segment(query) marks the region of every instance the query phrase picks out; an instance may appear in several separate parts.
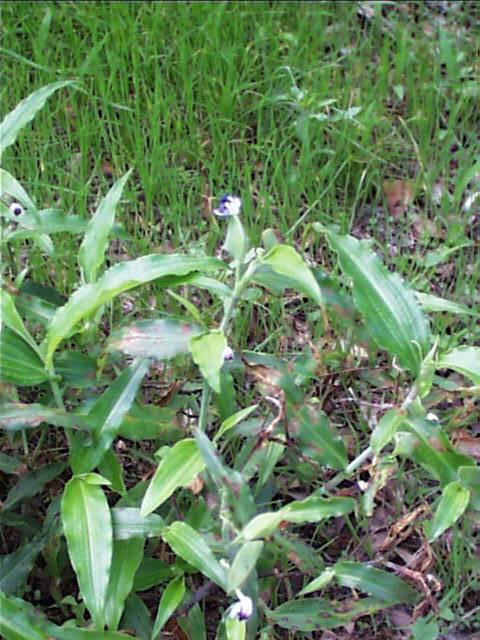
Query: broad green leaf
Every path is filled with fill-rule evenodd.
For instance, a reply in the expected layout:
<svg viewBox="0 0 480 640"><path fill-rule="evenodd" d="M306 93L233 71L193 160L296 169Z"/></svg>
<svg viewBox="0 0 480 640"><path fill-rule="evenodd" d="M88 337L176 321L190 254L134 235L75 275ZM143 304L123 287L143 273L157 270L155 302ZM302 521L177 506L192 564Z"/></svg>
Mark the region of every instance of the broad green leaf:
<svg viewBox="0 0 480 640"><path fill-rule="evenodd" d="M105 606L105 617L108 628L112 630L116 630L120 621L126 599L132 589L135 574L141 562L143 555L144 541L144 537L138 537L125 540L114 540L113 547L113 554L109 577Z"/></svg>
<svg viewBox="0 0 480 640"><path fill-rule="evenodd" d="M162 534L163 539L171 546L175 553L225 590L227 585L227 574L226 570L217 560L203 537L191 527L183 522L177 521L165 529Z"/></svg>
<svg viewBox="0 0 480 640"><path fill-rule="evenodd" d="M18 459L3 453L4 452L0 452L0 471L9 474L17 472L19 468L22 464L20 460Z"/></svg>
<svg viewBox="0 0 480 640"><path fill-rule="evenodd" d="M3 237L3 242L7 242L15 240L19 241L30 238L34 238L40 234L70 233L75 234L82 233L85 229L86 225L85 220L75 215L68 215L57 209L49 208L33 212L27 211L15 218L17 225L16 229L7 231Z"/></svg>
<svg viewBox="0 0 480 640"><path fill-rule="evenodd" d="M231 415L226 419L222 423L215 436L213 441L216 442L224 433L232 428L247 418L252 412L258 408L258 403L245 408Z"/></svg>
<svg viewBox="0 0 480 640"><path fill-rule="evenodd" d="M135 402L128 413L125 417L120 427L119 435L133 440L150 439L157 439L165 443L179 440L183 435L183 431L178 425L175 409L168 407L158 407L154 405L144 405Z"/></svg>
<svg viewBox="0 0 480 640"><path fill-rule="evenodd" d="M480 466L462 466L458 468L458 478L463 487L470 491L471 495L471 506L480 511Z"/></svg>
<svg viewBox="0 0 480 640"><path fill-rule="evenodd" d="M90 426L91 430L92 442L89 446L82 446L82 433L73 444L70 457L72 468L76 474L86 473L98 465L106 452L110 447L119 430L121 423L132 404L140 384L148 369L148 361L139 359L124 370L101 396L94 405L86 417L86 421Z"/></svg>
<svg viewBox="0 0 480 640"><path fill-rule="evenodd" d="M335 469L342 469L347 465L348 461L346 449L342 439L335 433L326 416L323 412L310 406L303 409L299 414L298 443L303 453L311 458L329 466Z"/></svg>
<svg viewBox="0 0 480 640"><path fill-rule="evenodd" d="M151 613L141 598L135 593L131 593L125 603L124 613L122 619L122 626L133 630L137 636L134 637L144 640L149 640L151 635L152 629Z"/></svg>
<svg viewBox="0 0 480 640"><path fill-rule="evenodd" d="M85 428L84 416L66 413L65 411L48 407L38 404L7 403L0 407L0 427L10 431L37 427L43 423L66 427L79 428Z"/></svg>
<svg viewBox="0 0 480 640"><path fill-rule="evenodd" d="M398 428L405 420L404 413L398 409L389 409L382 417L371 434L370 444L374 451L378 454L383 448L387 444L392 440Z"/></svg>
<svg viewBox="0 0 480 640"><path fill-rule="evenodd" d="M0 168L0 197L6 200L5 196L10 196L13 200L18 202L24 207L29 209L36 210L36 206L28 194L23 187L10 173L5 170ZM19 215L14 218L18 219Z"/></svg>
<svg viewBox="0 0 480 640"><path fill-rule="evenodd" d="M189 339L200 331L197 327L176 321L159 319L157 320L142 320L121 328L110 336L107 347L109 351L117 351L133 357L147 357L157 360L170 359L180 354L189 353Z"/></svg>
<svg viewBox="0 0 480 640"><path fill-rule="evenodd" d="M203 376L214 391L220 393L220 371L223 364L223 355L224 351L227 346L227 341L224 333L220 330L212 330L194 336L190 339L189 348L194 361L198 365Z"/></svg>
<svg viewBox="0 0 480 640"><path fill-rule="evenodd" d="M109 238L109 234L114 223L116 206L118 205L124 186L130 175L132 170L130 169L123 177L116 181L107 194L101 201L96 210L93 216L89 221L79 250L78 261L83 273L84 278L87 283L94 282L96 278L98 269L104 260L104 255L108 245Z"/></svg>
<svg viewBox="0 0 480 640"><path fill-rule="evenodd" d="M357 307L364 317L368 332L378 345L397 358L401 366L417 374L422 360L430 348L430 329L428 321L422 311L413 291L408 288L396 274L391 274L372 250L368 248L361 242L349 235L341 236L327 230L326 235L331 248L337 252L343 272L352 282L353 295Z"/></svg>
<svg viewBox="0 0 480 640"><path fill-rule="evenodd" d="M15 594L26 580L28 575L33 567L37 556L44 547L46 543L45 539L41 537L37 537L36 539L19 547L15 552L7 555L0 556L0 592L12 594Z"/></svg>
<svg viewBox="0 0 480 640"><path fill-rule="evenodd" d="M135 576L134 585L134 591L142 591L147 590L159 584L169 580L178 575L179 571L178 567L175 565L166 563L165 561L147 556L143 560Z"/></svg>
<svg viewBox="0 0 480 640"><path fill-rule="evenodd" d="M147 516L169 498L177 488L188 485L204 468L205 464L196 444L193 439L183 439L175 444L162 459L150 483L141 505L141 516Z"/></svg>
<svg viewBox="0 0 480 640"><path fill-rule="evenodd" d="M47 367L51 363L55 349L59 344L81 320L88 318L103 304L121 293L146 283L163 278L171 285L167 276L188 276L191 272L216 270L222 267L223 263L216 258L188 256L173 254L165 255L153 254L115 265L105 272L96 283L83 285L70 298L66 304L58 309L51 321L43 347L45 351Z"/></svg>
<svg viewBox="0 0 480 640"><path fill-rule="evenodd" d="M0 125L0 158L6 148L12 145L15 141L20 130L33 119L36 114L44 105L47 99L56 91L67 86L73 85L73 81L68 81L55 82L47 85L34 92L20 102L4 119Z"/></svg>
<svg viewBox="0 0 480 640"><path fill-rule="evenodd" d="M437 364L437 368L448 368L458 372L470 379L477 385L480 385L480 347L471 346L469 347L459 347L443 355L439 360Z"/></svg>
<svg viewBox="0 0 480 640"><path fill-rule="evenodd" d="M433 520L425 524L425 530L431 543L435 540L458 520L463 514L468 505L470 498L470 494L469 490L462 486L460 482L454 481L447 485L443 490L442 496L436 510Z"/></svg>
<svg viewBox="0 0 480 640"><path fill-rule="evenodd" d="M258 559L263 548L264 543L261 541L251 541L243 544L237 552L231 566L228 571L227 593L231 593L241 586L255 567Z"/></svg>
<svg viewBox="0 0 480 640"><path fill-rule="evenodd" d="M311 271L303 260L293 247L286 245L276 245L265 254L262 258L262 262L269 264L274 271L291 279L299 290L312 298L319 305L323 305L323 299L320 288L316 280Z"/></svg>
<svg viewBox="0 0 480 640"><path fill-rule="evenodd" d="M0 592L0 635L7 640L47 640L47 620L29 603L19 598L13 597Z"/></svg>
<svg viewBox="0 0 480 640"><path fill-rule="evenodd" d="M141 516L139 508L127 507L114 507L111 511L114 538L124 540L136 537L153 537L160 536L165 526L165 521L159 516L153 513L146 516Z"/></svg>
<svg viewBox="0 0 480 640"><path fill-rule="evenodd" d="M324 519L332 516L337 517L350 513L355 508L355 502L352 498L340 497L323 498L315 496L310 497L300 501L294 501L276 512L268 512L257 515L243 528L239 535L235 538L234 542L237 543L271 535L278 526L280 522L285 521L300 524L306 522L319 522Z"/></svg>
<svg viewBox="0 0 480 640"><path fill-rule="evenodd" d="M24 340L37 354L40 357L39 347L25 326L16 308L13 297L6 290L0 290L0 315L1 321Z"/></svg>
<svg viewBox="0 0 480 640"><path fill-rule="evenodd" d="M385 603L372 598L366 598L346 603L337 604L337 611L334 604L322 598L308 598L304 599L291 600L268 612L268 620L282 627L294 631L315 631L321 629L329 629L345 625L363 615L371 615L377 611L385 608Z"/></svg>
<svg viewBox="0 0 480 640"><path fill-rule="evenodd" d="M52 480L62 472L66 465L62 463L47 464L38 468L23 474L18 481L10 490L2 506L4 510L11 509L26 499L34 496L42 490L45 484Z"/></svg>
<svg viewBox="0 0 480 640"><path fill-rule="evenodd" d="M97 629L102 630L106 622L105 607L112 555L113 541L112 523L108 503L101 487L90 483L88 477L73 477L67 484L64 490L61 509L63 526L70 559L76 574L81 594Z"/></svg>
<svg viewBox="0 0 480 640"><path fill-rule="evenodd" d="M151 640L156 640L165 624L180 604L184 596L185 592L184 575L179 575L168 584L163 593L160 602L156 618L151 636Z"/></svg>
<svg viewBox="0 0 480 640"><path fill-rule="evenodd" d="M50 376L45 369L44 364L36 351L18 334L6 326L3 326L0 332L0 359L1 363L0 374L0 381L10 383L19 386L32 386L40 384L48 380Z"/></svg>
<svg viewBox="0 0 480 640"><path fill-rule="evenodd" d="M78 351L62 351L55 359L54 363L55 373L60 376L69 386L80 389L88 388L98 384L97 375L97 362L95 357L84 354Z"/></svg>
<svg viewBox="0 0 480 640"><path fill-rule="evenodd" d="M449 312L462 315L471 315L473 316L478 315L478 312L464 305L461 305L440 297L415 291L416 296L425 311L442 312Z"/></svg>
<svg viewBox="0 0 480 640"><path fill-rule="evenodd" d="M405 603L412 604L419 599L419 593L408 584L396 576L383 570L368 565L364 563L349 561L339 561L332 568L339 583L343 586L362 591L375 598L388 604L401 603Z"/></svg>

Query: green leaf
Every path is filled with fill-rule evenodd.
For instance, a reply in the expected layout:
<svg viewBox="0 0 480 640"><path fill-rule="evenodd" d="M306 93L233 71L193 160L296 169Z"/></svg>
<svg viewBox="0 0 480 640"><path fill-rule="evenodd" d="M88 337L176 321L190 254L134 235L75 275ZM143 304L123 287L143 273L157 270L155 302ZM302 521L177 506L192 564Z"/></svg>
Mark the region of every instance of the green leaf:
<svg viewBox="0 0 480 640"><path fill-rule="evenodd" d="M319 305L323 305L323 299L320 288L314 276L303 260L293 247L286 245L276 245L262 257L262 262L269 264L274 270L274 271L291 279L299 290L312 298Z"/></svg>
<svg viewBox="0 0 480 640"><path fill-rule="evenodd" d="M306 598L308 599L291 600L268 612L268 619L275 624L287 629L306 632L322 629L329 629L345 625L363 615L370 615L381 609L385 609L385 603L371 598L366 598L355 601L343 602L338 607L339 611L335 610L334 604L322 598Z"/></svg>
<svg viewBox="0 0 480 640"><path fill-rule="evenodd" d="M10 490L3 504L3 510L12 509L17 505L26 499L34 496L42 490L45 484L52 480L62 472L66 465L62 463L55 463L51 464L47 464L34 470L24 473L17 482Z"/></svg>
<svg viewBox="0 0 480 640"><path fill-rule="evenodd" d="M225 569L217 560L203 537L191 527L183 522L177 521L165 529L162 535L163 539L171 546L175 553L225 590L227 585L227 573Z"/></svg>
<svg viewBox="0 0 480 640"><path fill-rule="evenodd" d="M149 640L151 635L152 629L151 615L149 610L142 599L135 593L132 593L126 600L124 612L122 619L122 626L131 629L135 632L137 638L144 640Z"/></svg>
<svg viewBox="0 0 480 640"><path fill-rule="evenodd" d="M60 81L49 84L34 92L20 102L4 119L0 125L0 158L5 149L14 143L20 130L33 119L36 114L44 105L47 99L56 91L67 86L74 85L73 81Z"/></svg>
<svg viewBox="0 0 480 640"><path fill-rule="evenodd" d="M405 420L404 412L397 408L398 409L391 409L384 414L376 426L371 435L370 444L374 451L378 454L383 448L387 444L391 441L399 427Z"/></svg>
<svg viewBox="0 0 480 640"><path fill-rule="evenodd" d="M124 186L130 175L132 170L130 169L123 177L116 181L107 194L101 201L97 208L95 213L88 223L86 231L79 250L78 260L86 282L90 283L95 281L98 269L104 260L104 256L109 240L109 234L113 226L115 217L115 210L121 196Z"/></svg>
<svg viewBox="0 0 480 640"><path fill-rule="evenodd" d="M84 220L78 216L74 215L68 215L57 209L48 208L43 210L27 211L15 218L17 225L15 229L7 231L4 235L3 242L18 241L30 238L38 238L40 234L49 237L45 234L66 233L76 234L81 233L85 230L86 224Z"/></svg>
<svg viewBox="0 0 480 640"><path fill-rule="evenodd" d="M258 559L263 548L264 543L261 541L251 541L243 544L237 552L228 573L227 593L231 593L241 586L255 567Z"/></svg>
<svg viewBox="0 0 480 640"><path fill-rule="evenodd" d="M162 459L149 485L141 506L141 516L147 516L169 498L177 488L187 485L205 468L205 464L194 439L183 439L175 444Z"/></svg>
<svg viewBox="0 0 480 640"><path fill-rule="evenodd" d="M40 357L39 347L25 326L22 319L17 311L13 297L6 290L0 290L0 315L2 322L23 339L37 354Z"/></svg>
<svg viewBox="0 0 480 640"><path fill-rule="evenodd" d="M349 235L341 236L327 230L327 238L331 248L337 252L343 272L352 281L353 295L357 307L364 317L368 332L378 345L397 358L401 366L417 374L422 360L429 350L430 344L430 329L428 321L422 311L413 291L408 288L398 276L389 272L373 251L368 248L361 242Z"/></svg>
<svg viewBox="0 0 480 640"><path fill-rule="evenodd" d="M4 452L0 452L0 471L9 474L16 473L19 468L22 464L19 459L13 457L3 453ZM1 407L0 410L1 413Z"/></svg>
<svg viewBox="0 0 480 640"><path fill-rule="evenodd" d="M247 418L252 412L258 408L258 403L245 408L231 415L223 421L220 427L214 437L213 442L215 442L226 432Z"/></svg>
<svg viewBox="0 0 480 640"><path fill-rule="evenodd" d="M66 413L64 410L50 408L39 404L5 403L0 409L0 427L10 431L29 428L35 428L43 423L55 425L56 426L84 428L84 416Z"/></svg>
<svg viewBox="0 0 480 640"><path fill-rule="evenodd" d="M31 570L39 553L44 547L46 543L45 538L38 538L29 543L24 544L11 554L0 556L0 592L14 594L22 586Z"/></svg>
<svg viewBox="0 0 480 640"><path fill-rule="evenodd" d="M6 326L3 326L0 332L0 358L1 362L0 375L0 381L10 383L19 386L32 386L40 384L48 380L50 376L45 369L44 364L36 351L19 335Z"/></svg>
<svg viewBox="0 0 480 640"><path fill-rule="evenodd" d="M163 255L153 254L115 265L105 272L96 283L83 285L72 295L66 304L58 309L52 319L43 346L45 352L47 367L51 364L55 349L80 321L90 316L104 303L126 291L151 281L166 278L169 287L172 283L167 276L186 276L195 271L209 271L221 268L224 264L218 259L206 257L185 256L176 254Z"/></svg>
<svg viewBox="0 0 480 640"><path fill-rule="evenodd" d="M144 557L144 558L135 576L134 585L134 591L143 591L171 579L176 576L179 572L178 568L175 565L166 563L166 562L156 558Z"/></svg>
<svg viewBox="0 0 480 640"><path fill-rule="evenodd" d="M335 433L326 416L322 411L311 406L300 411L299 418L298 444L304 454L314 459L335 469L344 469L348 462L347 452L342 439Z"/></svg>
<svg viewBox="0 0 480 640"><path fill-rule="evenodd" d="M114 538L124 540L136 537L155 537L160 536L165 526L165 521L159 515L153 514L142 516L139 508L125 507L114 507L111 511Z"/></svg>
<svg viewBox="0 0 480 640"><path fill-rule="evenodd" d="M5 196L10 196L13 200L19 202L24 207L35 211L36 207L33 201L23 187L10 173L5 170L0 168L0 197L5 200ZM21 216L14 216L16 221Z"/></svg>
<svg viewBox="0 0 480 640"><path fill-rule="evenodd" d="M153 629L151 636L151 640L156 640L165 624L180 604L184 596L185 592L184 575L179 575L168 584L162 595Z"/></svg>
<svg viewBox="0 0 480 640"><path fill-rule="evenodd" d="M119 435L133 440L150 439L157 439L167 442L176 441L183 436L183 432L178 425L175 409L170 407L158 407L154 405L142 405L135 402L128 413L123 420L119 431Z"/></svg>
<svg viewBox="0 0 480 640"><path fill-rule="evenodd" d="M475 500L480 504L480 467L476 466L462 466L458 468L458 477L462 485L471 492L472 496L472 501Z"/></svg>
<svg viewBox="0 0 480 640"><path fill-rule="evenodd" d="M70 457L72 468L76 474L89 472L100 463L104 455L111 445L119 430L121 424L132 404L140 384L148 369L148 361L139 359L124 370L100 397L90 411L86 419L91 428L92 442L90 446L82 446L82 434L79 434L72 446Z"/></svg>
<svg viewBox="0 0 480 640"><path fill-rule="evenodd" d="M472 347L460 347L452 350L441 357L437 363L437 368L448 368L458 372L470 379L477 385L480 385L480 347L470 346Z"/></svg>
<svg viewBox="0 0 480 640"><path fill-rule="evenodd" d="M138 537L125 540L114 540L113 547L113 554L106 597L105 608L105 617L108 628L112 630L116 630L120 621L126 599L132 589L135 574L141 562L143 556L144 538Z"/></svg>
<svg viewBox="0 0 480 640"><path fill-rule="evenodd" d="M98 470L100 474L110 482L111 489L123 496L127 493L123 478L123 469L114 452L112 449L107 449L101 461L98 465Z"/></svg>
<svg viewBox="0 0 480 640"><path fill-rule="evenodd" d="M203 376L211 387L216 393L220 393L220 371L223 364L223 355L224 351L227 346L227 341L224 333L220 330L213 330L193 336L190 340L189 347L194 362L198 365Z"/></svg>
<svg viewBox="0 0 480 640"><path fill-rule="evenodd" d="M368 565L363 563L350 561L339 561L332 568L339 583L344 586L365 592L375 598L388 604L403 603L412 604L420 598L419 593L408 584L396 576L383 570Z"/></svg>
<svg viewBox="0 0 480 640"><path fill-rule="evenodd" d="M310 497L300 501L294 501L279 510L275 512L268 512L257 515L243 528L239 535L235 538L234 543L252 540L256 538L269 536L278 526L280 522L285 521L300 524L306 522L319 522L324 519L332 516L337 517L350 513L355 508L355 502L352 498L339 497L323 498L315 496Z"/></svg>
<svg viewBox="0 0 480 640"><path fill-rule="evenodd" d="M120 329L110 336L107 347L109 351L117 351L133 357L147 357L157 360L171 359L180 354L188 353L190 338L200 331L197 327L177 321L159 319L157 320L141 320Z"/></svg>
<svg viewBox="0 0 480 640"><path fill-rule="evenodd" d="M113 541L112 523L108 503L102 489L95 484L91 484L89 480L96 480L87 476L81 477L73 477L67 484L64 490L61 507L63 526L70 559L76 574L81 594L97 629L102 630L106 622L105 607L112 555Z"/></svg>
<svg viewBox="0 0 480 640"><path fill-rule="evenodd" d="M470 494L469 490L462 486L460 482L454 481L444 487L442 496L436 510L433 521L425 523L425 530L431 543L435 540L450 527L462 516L468 505L470 498Z"/></svg>
<svg viewBox="0 0 480 640"><path fill-rule="evenodd" d="M42 616L38 612L31 604L19 598L13 597L0 592L0 635L7 640L47 640L47 620Z"/></svg>
<svg viewBox="0 0 480 640"><path fill-rule="evenodd" d="M465 305L461 305L440 297L415 291L416 296L425 311L442 312L449 312L462 315L470 315L475 316L479 313Z"/></svg>

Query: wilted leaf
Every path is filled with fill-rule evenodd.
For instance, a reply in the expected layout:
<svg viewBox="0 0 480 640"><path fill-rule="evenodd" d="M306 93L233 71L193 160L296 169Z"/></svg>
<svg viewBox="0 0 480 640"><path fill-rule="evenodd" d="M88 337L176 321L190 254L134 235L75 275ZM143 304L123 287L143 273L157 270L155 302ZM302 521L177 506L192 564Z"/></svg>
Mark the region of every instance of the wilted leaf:
<svg viewBox="0 0 480 640"><path fill-rule="evenodd" d="M383 187L385 194L389 213L394 217L398 217L408 211L413 201L415 183L413 181L403 180L384 180Z"/></svg>
<svg viewBox="0 0 480 640"><path fill-rule="evenodd" d="M147 357L158 360L170 359L180 354L188 353L190 338L201 330L197 327L176 321L159 319L157 320L142 320L121 328L110 336L107 347L109 351L118 351L133 357Z"/></svg>

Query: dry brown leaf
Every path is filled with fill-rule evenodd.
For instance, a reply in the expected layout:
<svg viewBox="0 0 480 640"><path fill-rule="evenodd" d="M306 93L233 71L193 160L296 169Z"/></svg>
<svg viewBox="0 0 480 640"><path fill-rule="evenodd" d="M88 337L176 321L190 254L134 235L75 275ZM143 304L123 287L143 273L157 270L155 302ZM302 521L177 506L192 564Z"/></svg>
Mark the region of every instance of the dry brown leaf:
<svg viewBox="0 0 480 640"><path fill-rule="evenodd" d="M387 202L389 213L395 217L398 217L406 212L412 204L414 191L415 182L408 180L402 180L392 179L392 180L383 180L383 187Z"/></svg>

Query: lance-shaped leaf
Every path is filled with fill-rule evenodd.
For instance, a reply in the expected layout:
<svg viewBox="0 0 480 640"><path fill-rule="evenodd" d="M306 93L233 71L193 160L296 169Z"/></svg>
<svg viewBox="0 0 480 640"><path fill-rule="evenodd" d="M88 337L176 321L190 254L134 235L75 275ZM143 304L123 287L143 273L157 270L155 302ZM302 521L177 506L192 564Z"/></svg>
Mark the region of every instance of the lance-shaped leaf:
<svg viewBox="0 0 480 640"><path fill-rule="evenodd" d="M15 304L13 297L5 290L0 290L0 317L3 323L20 336L37 354L40 357L39 347L25 326L24 323L17 310Z"/></svg>
<svg viewBox="0 0 480 640"><path fill-rule="evenodd" d="M352 281L353 295L357 308L363 315L368 332L376 343L398 359L401 366L417 374L422 360L429 350L430 344L430 330L429 323L414 294L396 274L391 274L372 250L368 248L361 242L349 235L341 236L327 230L327 238L331 248L337 252L343 272Z"/></svg>
<svg viewBox="0 0 480 640"><path fill-rule="evenodd" d="M156 640L158 637L163 627L181 602L185 593L184 575L179 575L168 584L163 593L160 602L156 618L151 636L151 640Z"/></svg>
<svg viewBox="0 0 480 640"><path fill-rule="evenodd" d="M146 516L168 499L177 488L187 485L205 468L205 463L194 439L183 439L175 444L163 457L150 483L141 505L141 516Z"/></svg>
<svg viewBox="0 0 480 640"><path fill-rule="evenodd" d="M313 406L310 406L303 409L299 415L298 440L299 445L303 453L314 459L335 469L342 469L347 465L348 459L346 449L342 439L334 431L325 414Z"/></svg>
<svg viewBox="0 0 480 640"><path fill-rule="evenodd" d="M95 282L97 272L104 259L105 251L108 245L109 233L113 226L115 217L115 210L121 196L124 186L130 175L132 170L129 170L123 177L116 181L107 194L101 201L97 208L95 213L88 223L86 231L80 247L78 259L86 282Z"/></svg>
<svg viewBox="0 0 480 640"><path fill-rule="evenodd" d="M258 559L263 548L264 543L261 541L251 541L243 544L238 551L228 572L228 577L227 592L231 593L241 586L255 567Z"/></svg>
<svg viewBox="0 0 480 640"><path fill-rule="evenodd" d="M411 604L419 599L419 593L408 584L396 576L383 570L359 562L347 561L339 561L332 568L339 583L343 586L362 591L379 600L392 604L400 602Z"/></svg>
<svg viewBox="0 0 480 640"><path fill-rule="evenodd" d="M151 537L160 536L162 531L165 526L165 521L159 516L153 513L146 516L141 516L139 508L125 507L116 507L111 510L114 538L123 540L138 537Z"/></svg>
<svg viewBox="0 0 480 640"><path fill-rule="evenodd" d="M14 201L18 201L23 207L34 210L36 209L35 204L22 186L10 173L3 169L0 169L0 197L10 196Z"/></svg>
<svg viewBox="0 0 480 640"><path fill-rule="evenodd" d="M84 416L76 415L72 413L69 414L62 410L48 407L38 404L7 403L0 407L0 427L10 431L37 427L43 423L51 424L56 426L85 428Z"/></svg>
<svg viewBox="0 0 480 640"><path fill-rule="evenodd" d="M148 369L148 359L139 359L123 371L120 375L100 397L91 409L86 419L91 429L92 443L88 446L83 446L82 433L78 435L72 447L70 459L73 470L77 474L85 473L91 470L100 463L104 455L111 445L119 430L125 416L131 407L140 384Z"/></svg>
<svg viewBox="0 0 480 640"><path fill-rule="evenodd" d="M436 510L433 521L425 523L425 529L431 543L436 539L456 522L463 514L468 505L470 498L470 493L459 481L454 481L444 487L442 496Z"/></svg>
<svg viewBox="0 0 480 640"><path fill-rule="evenodd" d="M3 509L11 509L26 499L34 496L43 489L44 485L51 481L63 471L65 464L61 463L47 464L31 471L24 473L19 480L10 490L3 504Z"/></svg>
<svg viewBox="0 0 480 640"><path fill-rule="evenodd" d="M416 291L414 293L425 311L442 312L449 312L461 315L470 315L475 316L478 312L471 308L431 294L427 294Z"/></svg>
<svg viewBox="0 0 480 640"><path fill-rule="evenodd" d="M405 421L405 417L404 412L397 408L398 409L391 409L384 414L376 426L372 433L370 442L373 449L378 454L384 446L391 441L397 430Z"/></svg>
<svg viewBox="0 0 480 640"><path fill-rule="evenodd" d="M73 85L73 81L60 81L49 84L34 92L20 102L4 119L0 125L0 157L5 149L14 143L20 130L33 119L36 114L44 105L47 99L56 91L64 87Z"/></svg>
<svg viewBox="0 0 480 640"><path fill-rule="evenodd" d="M216 559L213 553L204 538L194 529L185 523L177 521L164 530L162 537L172 548L174 552L214 582L226 590L227 586L227 574L226 570Z"/></svg>
<svg viewBox="0 0 480 640"><path fill-rule="evenodd" d="M11 554L0 556L0 592L7 593L16 593L17 591L25 581L34 564L37 557L40 552L46 545L46 541L43 537L38 537L31 542L24 544Z"/></svg>
<svg viewBox="0 0 480 640"><path fill-rule="evenodd" d="M125 600L132 589L135 574L141 562L143 555L144 539L140 537L123 540L114 540L113 547L113 555L109 578L105 607L105 616L108 628L112 630L117 630L118 626L124 607Z"/></svg>
<svg viewBox="0 0 480 640"><path fill-rule="evenodd" d="M48 636L47 629L49 625L48 621L29 603L22 599L7 595L0 591L0 635L7 640L45 640Z"/></svg>
<svg viewBox="0 0 480 640"><path fill-rule="evenodd" d="M355 508L355 502L352 498L340 497L323 498L315 496L311 496L304 500L294 501L275 512L268 512L257 515L246 525L233 542L237 543L271 535L282 521L300 524L306 522L317 522L333 516L338 517L349 513Z"/></svg>
<svg viewBox="0 0 480 640"><path fill-rule="evenodd" d="M135 260L118 264L107 270L96 283L83 285L72 295L66 304L58 309L52 319L43 346L45 351L47 367L51 364L54 352L59 343L65 338L80 321L92 315L100 305L112 299L121 293L151 281L164 277L171 284L167 276L180 276L177 282L181 281L182 277L196 271L209 271L221 268L224 263L217 259L208 257L185 256L176 254L165 255L153 254L141 257Z"/></svg>
<svg viewBox="0 0 480 640"><path fill-rule="evenodd" d="M19 335L6 326L3 326L0 332L0 358L1 362L0 375L0 381L9 383L20 386L31 386L40 384L48 380L50 376L45 369L44 364L36 351Z"/></svg>
<svg viewBox="0 0 480 640"><path fill-rule="evenodd" d="M472 347L459 347L443 355L437 363L437 368L448 368L458 372L470 379L477 385L480 385L480 347L470 346Z"/></svg>
<svg viewBox="0 0 480 640"><path fill-rule="evenodd" d="M198 327L177 321L158 319L156 320L142 320L121 328L110 336L107 347L109 351L117 351L133 357L147 357L157 360L170 359L180 354L188 353L190 338L199 332Z"/></svg>
<svg viewBox="0 0 480 640"><path fill-rule="evenodd" d="M102 630L106 622L106 614L105 605L112 557L113 539L112 524L108 503L101 487L96 484L99 480L97 474L87 474L86 476L74 477L67 483L62 498L61 508L63 527L67 543L69 556L77 577L80 592L98 630Z"/></svg>
<svg viewBox="0 0 480 640"><path fill-rule="evenodd" d="M286 245L276 245L265 254L262 258L262 262L269 264L275 272L288 277L295 285L297 289L309 296L319 305L323 305L323 299L319 285L313 274L299 254L295 250L293 247Z"/></svg>
<svg viewBox="0 0 480 640"><path fill-rule="evenodd" d="M190 351L195 362L199 367L202 374L210 386L216 393L220 393L220 371L223 364L223 354L227 346L227 341L224 333L220 330L212 330L192 337L190 341Z"/></svg>
<svg viewBox="0 0 480 640"><path fill-rule="evenodd" d="M15 240L22 240L31 237L35 237L35 234L39 234L70 233L74 234L81 233L85 230L86 224L85 220L75 215L67 215L60 210L51 208L32 212L27 211L16 217L17 228L6 232L3 238L4 242Z"/></svg>

